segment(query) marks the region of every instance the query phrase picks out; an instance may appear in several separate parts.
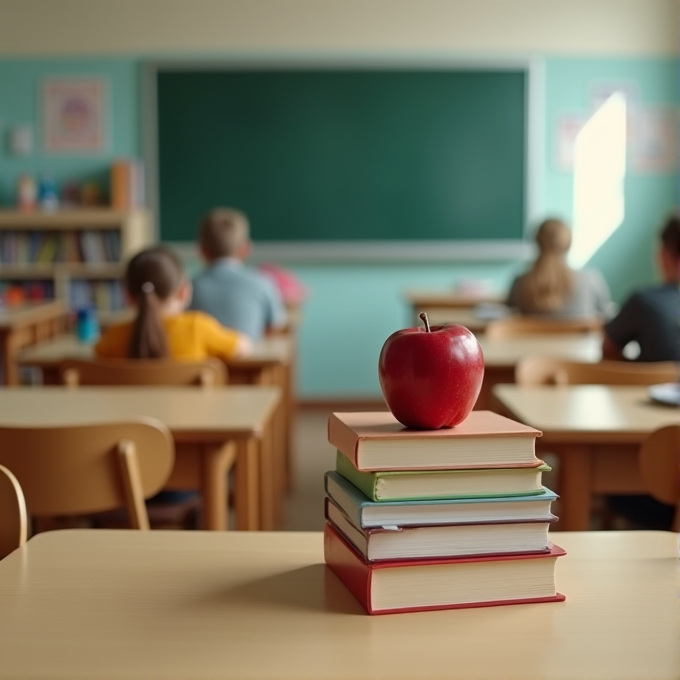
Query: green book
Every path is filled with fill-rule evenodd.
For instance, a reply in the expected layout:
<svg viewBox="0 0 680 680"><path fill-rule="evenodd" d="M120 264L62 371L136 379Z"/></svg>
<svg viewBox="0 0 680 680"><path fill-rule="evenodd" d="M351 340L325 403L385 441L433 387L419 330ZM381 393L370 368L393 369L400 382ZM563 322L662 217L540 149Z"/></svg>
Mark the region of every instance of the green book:
<svg viewBox="0 0 680 680"><path fill-rule="evenodd" d="M357 470L348 458L338 451L336 461L336 471L365 494L370 499L376 502L385 501L470 498L541 495L545 492L541 482L542 472L552 469L540 460L534 467L466 469L431 471L384 471L370 472Z"/></svg>

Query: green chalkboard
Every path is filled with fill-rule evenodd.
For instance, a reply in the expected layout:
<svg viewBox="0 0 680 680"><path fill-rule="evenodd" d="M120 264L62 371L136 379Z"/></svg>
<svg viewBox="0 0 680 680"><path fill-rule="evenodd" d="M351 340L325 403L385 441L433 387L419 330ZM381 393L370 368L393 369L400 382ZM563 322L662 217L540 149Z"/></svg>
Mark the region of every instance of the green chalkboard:
<svg viewBox="0 0 680 680"><path fill-rule="evenodd" d="M194 240L198 218L212 206L232 206L247 212L255 241L406 241L522 239L525 220L527 149L527 71L520 68L513 70L323 69L159 70L157 76L160 235L165 241Z"/></svg>

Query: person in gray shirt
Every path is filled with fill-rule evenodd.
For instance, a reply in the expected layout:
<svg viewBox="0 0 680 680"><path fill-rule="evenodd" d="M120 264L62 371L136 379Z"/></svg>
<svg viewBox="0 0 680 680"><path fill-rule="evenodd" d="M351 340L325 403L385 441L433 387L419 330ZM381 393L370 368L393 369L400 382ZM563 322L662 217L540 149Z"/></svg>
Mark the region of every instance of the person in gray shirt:
<svg viewBox="0 0 680 680"><path fill-rule="evenodd" d="M270 278L244 265L252 249L248 220L242 212L228 208L218 208L207 214L199 225L199 245L201 253L207 264L206 269L193 279L193 295L190 308L210 314L225 326L242 332L254 340L260 339L269 331L283 328L286 324L286 313L278 290Z"/></svg>
<svg viewBox="0 0 680 680"><path fill-rule="evenodd" d="M598 270L574 270L567 264L567 256L571 243L571 230L563 221L551 218L544 221L539 227L535 237L539 252L535 261L527 272L515 278L512 284L506 300L507 305L522 314L553 318L581 318L606 317L610 311L611 301L610 291L605 280Z"/></svg>

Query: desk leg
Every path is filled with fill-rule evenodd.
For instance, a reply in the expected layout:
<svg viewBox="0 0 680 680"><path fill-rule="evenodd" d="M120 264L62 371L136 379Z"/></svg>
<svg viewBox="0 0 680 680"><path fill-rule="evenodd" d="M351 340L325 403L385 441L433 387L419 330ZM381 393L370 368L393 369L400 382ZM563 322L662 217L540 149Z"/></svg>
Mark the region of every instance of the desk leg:
<svg viewBox="0 0 680 680"><path fill-rule="evenodd" d="M236 446L232 441L221 447L203 446L201 452L201 488L203 500L203 528L207 530L224 530L228 528L227 513L227 503L228 499L227 490L227 473L235 461L236 455Z"/></svg>
<svg viewBox="0 0 680 680"><path fill-rule="evenodd" d="M592 500L591 469L591 462L588 449L584 446L564 446L555 451L559 457L559 478L560 514L559 529L567 531L581 531L588 530L590 520Z"/></svg>
<svg viewBox="0 0 680 680"><path fill-rule="evenodd" d="M291 428L287 424L287 405L285 401L286 391L286 377L285 368L278 366L271 366L260 373L256 384L278 386L282 391L282 398L275 410L270 422L267 426L263 439L260 474L261 486L261 528L267 530L273 529L281 523L283 510L283 497L286 481L286 471L287 461L290 456L289 445L291 433Z"/></svg>
<svg viewBox="0 0 680 680"><path fill-rule="evenodd" d="M240 530L256 530L260 529L259 507L260 503L259 492L259 442L255 437L237 441L237 452L235 478L236 508L236 528Z"/></svg>
<svg viewBox="0 0 680 680"><path fill-rule="evenodd" d="M5 385L10 386L15 386L19 384L19 374L15 359L16 350L14 336L11 332L0 334L0 342L2 349L2 360L3 380Z"/></svg>
<svg viewBox="0 0 680 680"><path fill-rule="evenodd" d="M277 371L275 383L282 388L282 398L276 410L270 427L273 444L271 464L274 476L273 488L274 494L274 505L275 517L278 524L282 523L282 517L285 493L289 485L290 476L288 472L292 456L292 448L291 443L292 431L290 394L287 383L288 379L287 368L279 367Z"/></svg>
<svg viewBox="0 0 680 680"><path fill-rule="evenodd" d="M261 445L260 468L260 529L267 531L274 530L280 521L279 515L280 507L277 485L276 465L275 434L273 422L268 423L262 436Z"/></svg>
<svg viewBox="0 0 680 680"><path fill-rule="evenodd" d="M292 486L292 467L293 445L294 426L296 414L296 400L293 387L293 383L295 372L295 364L291 363L283 368L284 376L284 390L283 394L285 415L284 416L284 440L285 444L284 459L282 469L282 487L284 492L290 490Z"/></svg>

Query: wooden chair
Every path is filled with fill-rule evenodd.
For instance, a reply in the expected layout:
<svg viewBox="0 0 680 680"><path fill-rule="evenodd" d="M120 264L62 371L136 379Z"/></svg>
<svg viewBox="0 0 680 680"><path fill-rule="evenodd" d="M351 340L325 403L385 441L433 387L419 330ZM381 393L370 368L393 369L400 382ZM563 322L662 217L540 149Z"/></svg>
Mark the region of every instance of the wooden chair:
<svg viewBox="0 0 680 680"><path fill-rule="evenodd" d="M646 488L651 495L659 501L675 507L675 511L672 530L680 533L680 425L671 425L656 430L647 437L640 448L639 459L639 469Z"/></svg>
<svg viewBox="0 0 680 680"><path fill-rule="evenodd" d="M60 362L59 371L61 383L71 386L84 385L93 386L116 385L161 385L165 386L188 385L224 385L227 381L227 370L225 364L214 357L198 362L189 362L165 360L107 359L77 360L71 359Z"/></svg>
<svg viewBox="0 0 680 680"><path fill-rule="evenodd" d="M648 385L677 381L680 374L680 366L673 362L653 362L639 363L611 360L605 360L595 363L572 361L540 356L530 356L519 361L515 370L515 382L520 385L534 385L549 384L558 385L575 384Z"/></svg>
<svg viewBox="0 0 680 680"><path fill-rule="evenodd" d="M26 505L22 489L17 479L9 469L0 464L0 560L24 544L27 538L27 527L28 523Z"/></svg>
<svg viewBox="0 0 680 680"><path fill-rule="evenodd" d="M602 321L596 318L560 319L543 318L523 316L511 316L506 318L489 322L486 328L486 336L491 339L501 339L529 335L554 334L587 333L602 330Z"/></svg>
<svg viewBox="0 0 680 680"><path fill-rule="evenodd" d="M149 529L149 521L144 501L161 489L171 473L174 463L174 441L167 427L159 421L151 418L140 418L129 421L84 425L46 427L0 426L0 463L12 469L25 495L28 513L37 518L70 515L81 515L126 506L133 529Z"/></svg>
<svg viewBox="0 0 680 680"><path fill-rule="evenodd" d="M189 362L168 360L98 359L89 360L63 360L58 367L62 383L75 388L81 386L175 386L196 385L204 387L225 385L228 380L227 366L215 357L198 362ZM155 501L147 507L151 525L156 528L188 528L194 526L202 505L201 498L195 495L186 499L163 502ZM98 526L108 528L120 526L126 519L121 511L115 511L90 518ZM230 472L236 459L236 448L232 441L225 450L225 475Z"/></svg>

